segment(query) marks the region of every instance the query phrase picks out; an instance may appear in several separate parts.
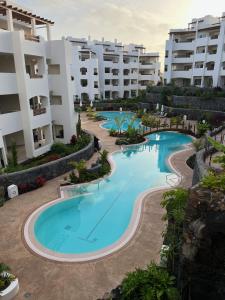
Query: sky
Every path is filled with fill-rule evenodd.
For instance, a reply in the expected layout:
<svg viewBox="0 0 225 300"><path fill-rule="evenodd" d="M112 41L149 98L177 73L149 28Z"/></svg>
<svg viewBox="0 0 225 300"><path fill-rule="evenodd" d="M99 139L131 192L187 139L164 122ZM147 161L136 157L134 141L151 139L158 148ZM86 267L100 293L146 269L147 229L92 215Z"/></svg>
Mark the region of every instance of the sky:
<svg viewBox="0 0 225 300"><path fill-rule="evenodd" d="M46 18L53 20L55 24L52 30L53 38L59 39L63 36L86 37L90 35L92 39L100 39L103 37L107 40L114 40L116 37L119 42L143 44L149 52L159 52L161 56L164 56L165 41L168 36L169 29L174 28L186 28L191 19L209 14L220 17L225 10L225 0L14 0L14 1L31 9L34 13Z"/></svg>

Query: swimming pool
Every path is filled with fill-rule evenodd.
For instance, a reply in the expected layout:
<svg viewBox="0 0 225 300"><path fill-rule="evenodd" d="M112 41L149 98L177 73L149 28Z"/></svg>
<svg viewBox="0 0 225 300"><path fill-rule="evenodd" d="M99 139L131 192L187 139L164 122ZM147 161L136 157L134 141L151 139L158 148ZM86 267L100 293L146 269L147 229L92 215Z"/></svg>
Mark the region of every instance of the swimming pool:
<svg viewBox="0 0 225 300"><path fill-rule="evenodd" d="M122 119L124 118L125 121L123 123L121 129L122 131L126 131L128 127L128 126L131 122L133 117L134 118L135 117L135 113L129 112L108 111L104 112L99 112L98 115L100 115L108 119L100 126L108 130L113 129L117 130L118 128L115 122L115 117ZM137 117L133 123L133 127L137 129L142 128L141 121L142 120L138 118Z"/></svg>
<svg viewBox="0 0 225 300"><path fill-rule="evenodd" d="M69 199L51 202L39 209L31 215L25 227L25 237L30 247L38 253L47 257L57 255L59 258L62 253L65 260L71 256L79 257L90 256L93 254L102 252L106 249L113 249L125 235L130 225L134 219L134 214L137 207L137 200L143 192L151 189L170 186L173 182L177 183L177 177L167 162L168 157L176 151L181 150L184 146L192 141L192 138L183 134L172 132L161 132L152 134L146 137L149 139L143 144L130 146L122 151L115 152L112 156L115 166L114 172L108 177L97 182L87 184L76 187L68 191L69 195ZM138 216L133 224L136 229L139 220ZM33 238L33 243L27 237L32 232ZM36 251L38 247L42 251ZM47 255L43 254L45 251Z"/></svg>

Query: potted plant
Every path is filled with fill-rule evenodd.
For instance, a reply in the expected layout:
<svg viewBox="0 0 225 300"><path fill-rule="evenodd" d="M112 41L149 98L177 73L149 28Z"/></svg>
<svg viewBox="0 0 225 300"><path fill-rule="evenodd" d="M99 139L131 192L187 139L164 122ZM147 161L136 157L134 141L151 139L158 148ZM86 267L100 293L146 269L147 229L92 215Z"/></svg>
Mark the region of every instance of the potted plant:
<svg viewBox="0 0 225 300"><path fill-rule="evenodd" d="M10 300L14 298L17 293L19 289L19 285L18 280L15 276L9 273L10 269L8 266L3 263L0 263L0 299L3 300Z"/></svg>

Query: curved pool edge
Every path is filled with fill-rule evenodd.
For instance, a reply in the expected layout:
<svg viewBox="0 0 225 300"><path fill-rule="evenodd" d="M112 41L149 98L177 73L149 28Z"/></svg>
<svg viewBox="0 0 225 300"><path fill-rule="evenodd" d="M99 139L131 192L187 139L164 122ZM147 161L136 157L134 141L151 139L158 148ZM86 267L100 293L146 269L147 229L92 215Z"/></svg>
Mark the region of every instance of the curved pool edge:
<svg viewBox="0 0 225 300"><path fill-rule="evenodd" d="M60 188L60 197L52 201L46 203L33 211L29 217L26 220L23 227L23 233L24 241L30 250L35 254L49 260L58 262L71 263L79 263L97 260L108 256L120 250L126 246L134 237L140 224L144 203L145 198L156 192L161 191L179 186L182 181L183 177L182 175L176 168L172 163L172 158L181 152L185 152L191 150L191 143L183 145L183 149L177 151L173 153L167 158L167 162L172 171L177 175L178 180L174 186L169 185L162 186L155 188L150 188L140 193L135 202L132 215L128 226L126 230L119 240L109 246L97 251L88 253L80 254L66 254L55 252L44 247L36 240L34 232L34 225L37 219L42 212L42 211L51 206L69 199L67 195L66 198L64 191L65 187ZM92 182L92 183L100 181L109 176L115 171L116 165L112 157L114 153L122 151L121 149L112 152L109 156L109 161L112 168L111 172L107 175ZM76 185L76 187L84 186L90 184L90 182ZM126 145L127 148L134 145ZM74 186L68 186L66 187L74 188Z"/></svg>

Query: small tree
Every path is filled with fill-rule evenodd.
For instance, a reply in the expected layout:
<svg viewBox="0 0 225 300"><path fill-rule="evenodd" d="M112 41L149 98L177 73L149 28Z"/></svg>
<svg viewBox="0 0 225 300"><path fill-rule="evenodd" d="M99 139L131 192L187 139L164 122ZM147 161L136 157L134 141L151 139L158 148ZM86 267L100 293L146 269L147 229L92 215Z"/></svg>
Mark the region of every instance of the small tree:
<svg viewBox="0 0 225 300"><path fill-rule="evenodd" d="M117 128L118 133L121 134L123 125L126 120L127 119L123 116L118 116L120 117L115 117L114 120L115 124Z"/></svg>
<svg viewBox="0 0 225 300"><path fill-rule="evenodd" d="M203 136L210 128L209 124L207 123L198 123L197 126L197 132L199 136Z"/></svg>
<svg viewBox="0 0 225 300"><path fill-rule="evenodd" d="M82 180L82 176L86 170L86 162L85 160L81 160L78 162L74 162L76 161L70 162L70 165L74 167L74 168L77 172L77 176L81 182Z"/></svg>
<svg viewBox="0 0 225 300"><path fill-rule="evenodd" d="M81 122L80 113L78 116L78 121L76 127L77 135L78 139L80 137L82 132L81 126Z"/></svg>

